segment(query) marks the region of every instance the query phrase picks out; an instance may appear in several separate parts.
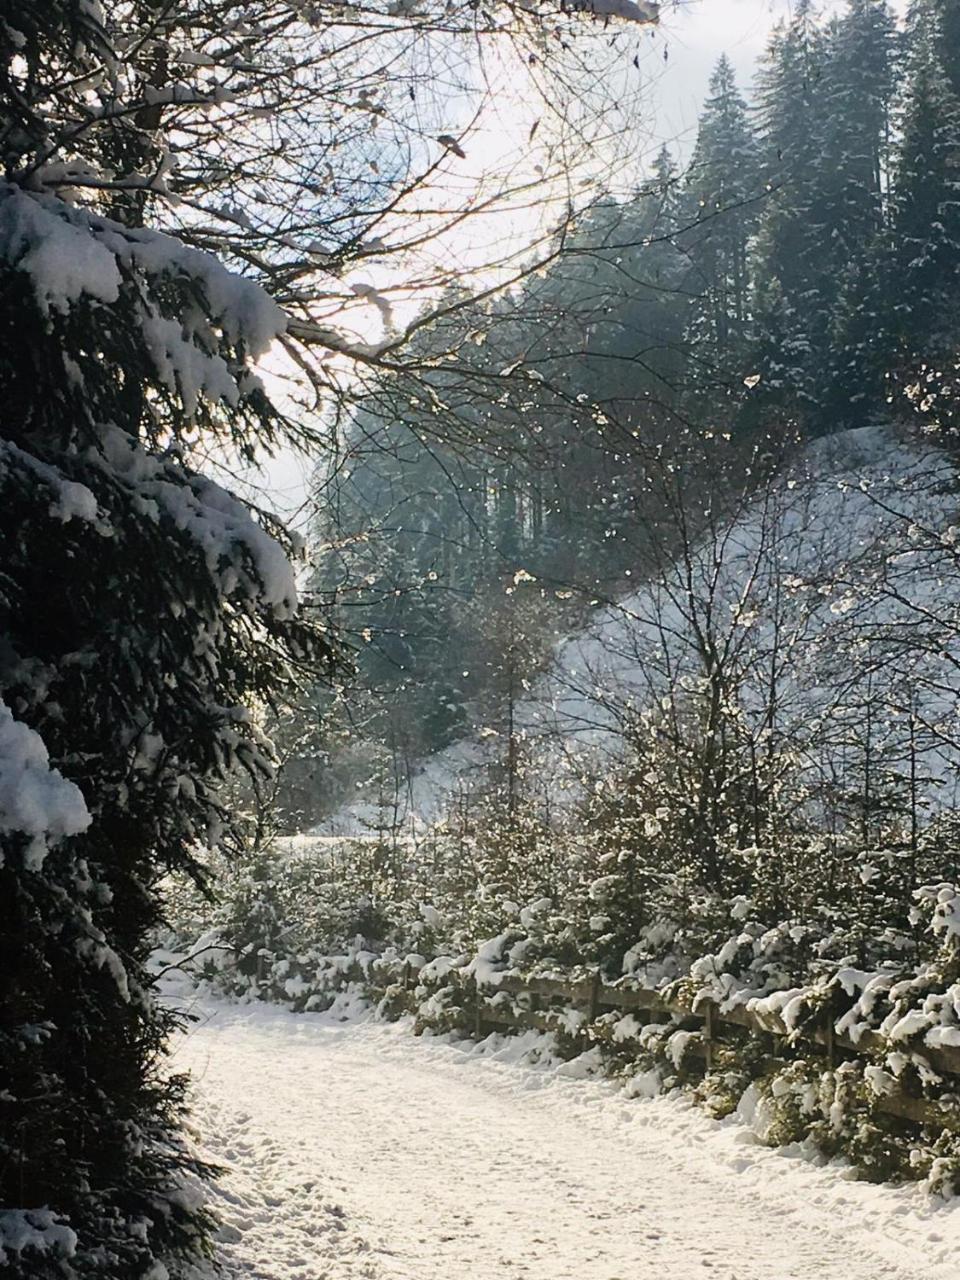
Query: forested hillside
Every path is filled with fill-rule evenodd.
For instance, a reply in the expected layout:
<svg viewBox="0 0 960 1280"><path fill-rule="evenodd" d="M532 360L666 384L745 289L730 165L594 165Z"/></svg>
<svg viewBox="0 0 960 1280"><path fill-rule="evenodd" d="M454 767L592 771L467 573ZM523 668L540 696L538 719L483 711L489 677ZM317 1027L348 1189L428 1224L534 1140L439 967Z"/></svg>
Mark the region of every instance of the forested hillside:
<svg viewBox="0 0 960 1280"><path fill-rule="evenodd" d="M491 303L452 298L446 313L414 336L429 392L400 376L379 380L346 430L337 465L317 472L316 569L310 586L335 610L360 666L344 714L330 709L326 693L292 732L306 758L289 766L288 831L319 820L361 787L367 799L392 806L423 758L485 726L497 726L550 658L555 643L715 528L807 440L885 421L952 450L958 304L958 61L949 14L938 4L915 5L903 30L884 5L863 0L827 22L806 2L774 32L750 93L738 88L726 56L716 64L692 153L682 170L665 148L639 188L597 196L537 273Z"/></svg>

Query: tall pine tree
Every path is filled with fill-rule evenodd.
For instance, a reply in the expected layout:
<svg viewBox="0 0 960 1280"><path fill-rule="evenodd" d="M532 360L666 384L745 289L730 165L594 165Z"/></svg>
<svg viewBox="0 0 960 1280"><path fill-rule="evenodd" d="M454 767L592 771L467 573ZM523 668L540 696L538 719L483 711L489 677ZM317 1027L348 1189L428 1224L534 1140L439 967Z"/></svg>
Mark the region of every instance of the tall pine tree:
<svg viewBox="0 0 960 1280"><path fill-rule="evenodd" d="M779 404L801 417L819 400L819 377L813 366L814 335L825 330L824 303L820 293L819 238L810 214L815 204L823 143L824 119L822 86L826 57L825 38L809 0L801 0L790 23L775 30L758 79L758 104L763 170L770 194L765 208L757 261L757 327L762 336L758 349L758 369L762 376L761 397L767 407Z"/></svg>
<svg viewBox="0 0 960 1280"><path fill-rule="evenodd" d="M901 139L897 158L896 187L892 224L892 271L896 300L891 328L891 397L902 406L911 406L927 419L956 427L957 352L960 341L960 104L947 63L955 74L956 51L951 49L944 23L944 6L935 0L916 0L908 19L907 78L900 123Z"/></svg>
<svg viewBox="0 0 960 1280"><path fill-rule="evenodd" d="M759 326L763 331L760 363L768 398L790 407L803 431L819 434L859 420L866 408L858 359L863 357L855 313L871 310L868 294L875 284L871 253L883 226L887 143L894 76L895 27L887 5L877 0L852 0L846 13L825 28L816 22L810 5L800 5L792 22L774 36L760 81L761 128L772 192L763 223L757 267Z"/></svg>
<svg viewBox="0 0 960 1280"><path fill-rule="evenodd" d="M884 344L878 340L891 304L889 292L890 275L884 254L889 199L891 114L898 61L898 36L892 15L884 0L851 0L847 12L831 29L825 88L828 109L825 122L822 172L816 215L822 246L822 293L829 312L823 366L826 383L818 428L827 431L865 424L882 410L883 389L878 354Z"/></svg>
<svg viewBox="0 0 960 1280"><path fill-rule="evenodd" d="M60 195L62 132L79 119L71 159L78 181L111 182L102 156L123 151L150 174L162 164L161 144L145 118L124 107L121 53L156 15L156 5L125 7L129 28L103 26L99 6L72 0L4 7L0 30L0 133L4 151L0 201L0 548L0 1206L0 1269L17 1278L101 1276L126 1280L172 1273L202 1250L206 1217L182 1184L191 1162L177 1133L185 1082L164 1068L165 1037L176 1019L158 1004L147 967L152 931L163 914L158 882L170 870L202 878L202 850L238 835L223 787L234 766L255 776L269 770L269 748L249 708L284 695L296 667L322 661L331 648L322 630L298 618L289 540L282 528L199 473L197 445L249 453L283 429L251 367L284 325L283 313L257 286L230 273L214 258L140 225L147 178L131 173L114 200L80 202Z"/></svg>
<svg viewBox="0 0 960 1280"><path fill-rule="evenodd" d="M716 389L739 384L747 370L744 364L751 339L750 325L752 308L749 253L761 206L761 186L758 150L746 104L736 85L733 67L725 55L719 59L710 80L709 91L700 120L695 151L686 175L679 242L686 254L690 267L685 288L693 295L684 339L692 347L688 380L716 394Z"/></svg>

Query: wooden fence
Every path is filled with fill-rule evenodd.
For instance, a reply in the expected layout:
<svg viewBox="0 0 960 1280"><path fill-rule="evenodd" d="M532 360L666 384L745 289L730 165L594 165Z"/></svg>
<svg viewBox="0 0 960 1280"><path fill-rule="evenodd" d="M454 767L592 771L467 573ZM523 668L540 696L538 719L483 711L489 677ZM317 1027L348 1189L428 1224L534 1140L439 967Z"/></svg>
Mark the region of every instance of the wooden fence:
<svg viewBox="0 0 960 1280"><path fill-rule="evenodd" d="M825 1010L818 1021L792 1032L778 1015L741 1006L723 1010L710 1000L698 1000L695 1009L650 989L608 985L600 972L580 981L544 977L503 974L491 995L478 988L473 1032L479 1039L487 1029L502 1027L556 1031L563 1027L561 1010L540 1007L542 1003L559 1000L586 1013L585 1027L606 1010L642 1013L649 1022L673 1015L697 1026L701 1036L686 1049L704 1060L707 1071L712 1068L717 1045L722 1043L724 1027L737 1027L768 1041L770 1065L787 1064L781 1053L785 1044L809 1043L821 1052L829 1069L844 1059L873 1057L890 1051L890 1043L875 1031L865 1030L856 1040L835 1031L835 1014ZM902 1092L877 1094L877 1109L914 1123L958 1126L960 1110ZM960 1047L919 1047L924 1060L939 1074L960 1077ZM517 1009L496 1001L496 993L526 997L529 1008ZM408 964L394 974L407 989L418 977ZM448 981L457 981L456 969L448 975Z"/></svg>

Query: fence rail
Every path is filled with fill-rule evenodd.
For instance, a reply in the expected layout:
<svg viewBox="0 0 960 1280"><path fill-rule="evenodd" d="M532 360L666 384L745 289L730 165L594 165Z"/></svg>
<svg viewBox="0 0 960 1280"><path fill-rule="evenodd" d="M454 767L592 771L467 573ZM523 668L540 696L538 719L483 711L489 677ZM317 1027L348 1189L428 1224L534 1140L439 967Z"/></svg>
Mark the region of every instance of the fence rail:
<svg viewBox="0 0 960 1280"><path fill-rule="evenodd" d="M714 1001L699 999L693 1007L648 988L605 984L599 970L593 977L577 980L505 974L495 983L495 991L488 996L484 987L478 987L474 1031L479 1038L486 1028L504 1027L556 1031L562 1028L561 1011L538 1007L540 1000L562 1000L586 1013L585 1027L606 1010L645 1013L651 1021L667 1015L702 1023L700 1041L691 1043L687 1050L704 1059L707 1070L711 1069L724 1026L735 1027L770 1041L769 1061L787 1063L779 1051L788 1043L806 1042L821 1050L829 1069L845 1058L864 1058L890 1051L889 1041L874 1031L866 1030L856 1040L835 1030L835 1016L827 1010L815 1021L793 1032L776 1013L739 1006L722 1010ZM957 1108L900 1092L877 1094L876 1105L880 1111L919 1124L957 1125L960 1120L960 1098ZM938 1074L960 1077L960 1047L922 1045L917 1050ZM496 999L500 993L529 998L530 1008L515 1009ZM418 977L407 964L396 975L407 989ZM457 982L457 970L452 970L446 980Z"/></svg>

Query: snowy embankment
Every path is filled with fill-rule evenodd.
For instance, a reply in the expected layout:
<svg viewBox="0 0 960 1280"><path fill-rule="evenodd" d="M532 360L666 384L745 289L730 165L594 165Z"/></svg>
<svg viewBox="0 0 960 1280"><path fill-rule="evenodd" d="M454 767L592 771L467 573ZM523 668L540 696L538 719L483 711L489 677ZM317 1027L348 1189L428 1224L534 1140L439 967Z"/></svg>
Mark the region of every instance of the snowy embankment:
<svg viewBox="0 0 960 1280"><path fill-rule="evenodd" d="M343 1022L332 1013L299 1015L260 1005L232 1006L205 1001L192 1005L200 1020L175 1046L174 1066L194 1075L195 1123L209 1156L228 1168L215 1196L225 1274L232 1280L481 1280L514 1275L534 1280L912 1280L956 1280L960 1241L960 1203L943 1204L916 1191L852 1182L843 1166L816 1167L796 1149L775 1152L761 1146L743 1121L714 1122L679 1097L631 1098L608 1082L586 1078L584 1059L559 1064L544 1053L548 1040L535 1034L474 1044L411 1037L407 1023L384 1024L355 1013Z"/></svg>
<svg viewBox="0 0 960 1280"><path fill-rule="evenodd" d="M671 567L614 604L598 609L586 627L558 646L552 666L516 706L516 724L531 771L547 778L554 803L578 797L583 775L608 772L622 756L624 727L673 687L692 686L704 675L697 633L712 629L719 649L728 653L747 717L763 703L771 666L778 671L780 733L801 740L804 726L836 713L834 702L849 673L840 656L887 626L911 632L921 618L936 629L943 611L958 608L956 562L960 526L952 462L920 438L907 438L888 425L842 432L810 444L769 486L761 488ZM944 656L956 661L956 634L938 635L925 658L920 647L898 667L899 678L913 690L914 711L931 741L918 743L921 774L927 777L922 802L933 810L957 800L956 768L945 760L940 746L955 706L937 665ZM397 797L400 825L415 835L441 818L453 798L475 787L498 750L498 735L478 723L474 733L425 760ZM315 834L353 836L378 828L378 806L361 798L321 822ZM872 677L863 674L864 697ZM860 666L871 667L860 651Z"/></svg>

